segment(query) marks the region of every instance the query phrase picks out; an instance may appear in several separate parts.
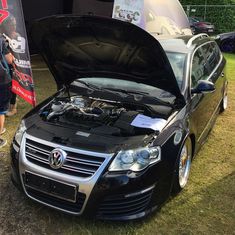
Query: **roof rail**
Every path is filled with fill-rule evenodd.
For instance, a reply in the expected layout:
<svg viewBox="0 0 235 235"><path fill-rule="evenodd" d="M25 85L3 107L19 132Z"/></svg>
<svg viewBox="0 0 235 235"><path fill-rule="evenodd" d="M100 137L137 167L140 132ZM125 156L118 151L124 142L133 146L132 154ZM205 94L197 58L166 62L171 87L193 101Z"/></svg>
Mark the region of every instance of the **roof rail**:
<svg viewBox="0 0 235 235"><path fill-rule="evenodd" d="M196 35L191 38L188 42L187 44L187 48L190 48L188 47L192 46L193 41L197 39L197 38L201 38L201 39L205 37L209 37L207 34L203 33Z"/></svg>

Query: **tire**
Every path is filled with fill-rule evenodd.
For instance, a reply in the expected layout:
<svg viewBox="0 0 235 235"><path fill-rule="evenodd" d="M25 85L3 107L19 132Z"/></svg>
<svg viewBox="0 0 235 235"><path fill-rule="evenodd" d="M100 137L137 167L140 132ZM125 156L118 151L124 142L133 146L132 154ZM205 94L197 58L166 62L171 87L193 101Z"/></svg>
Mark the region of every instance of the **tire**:
<svg viewBox="0 0 235 235"><path fill-rule="evenodd" d="M224 112L227 108L228 106L228 90L227 85L224 91L222 100L220 106L220 113Z"/></svg>
<svg viewBox="0 0 235 235"><path fill-rule="evenodd" d="M181 149L179 156L177 160L175 171L173 186L172 191L175 194L179 193L187 184L189 177L191 167L192 159L192 143L190 138L188 137L185 141Z"/></svg>
<svg viewBox="0 0 235 235"><path fill-rule="evenodd" d="M220 47L221 51L226 52L235 52L235 42L232 40L223 40L222 42L221 40Z"/></svg>

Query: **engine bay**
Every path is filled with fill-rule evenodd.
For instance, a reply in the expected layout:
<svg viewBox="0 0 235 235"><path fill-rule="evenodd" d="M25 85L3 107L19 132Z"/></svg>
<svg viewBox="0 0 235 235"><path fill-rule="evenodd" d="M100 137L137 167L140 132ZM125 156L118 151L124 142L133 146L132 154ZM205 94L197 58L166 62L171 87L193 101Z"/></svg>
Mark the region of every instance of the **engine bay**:
<svg viewBox="0 0 235 235"><path fill-rule="evenodd" d="M103 135L124 136L130 136L148 134L153 133L153 130L144 128L138 128L131 125L132 122L138 114L142 114L146 115L151 116L151 112L146 107L139 105L106 100L82 96L73 96L71 97L57 97L42 110L40 115L44 121L60 125L66 125L70 126L75 127L79 130L84 131L91 133Z"/></svg>

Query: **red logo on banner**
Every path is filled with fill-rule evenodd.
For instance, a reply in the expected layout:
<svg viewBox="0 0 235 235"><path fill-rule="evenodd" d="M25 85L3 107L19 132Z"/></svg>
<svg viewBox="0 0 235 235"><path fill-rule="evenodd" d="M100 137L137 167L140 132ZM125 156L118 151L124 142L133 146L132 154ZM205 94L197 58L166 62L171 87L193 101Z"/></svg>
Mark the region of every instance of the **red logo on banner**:
<svg viewBox="0 0 235 235"><path fill-rule="evenodd" d="M7 0L1 0L2 8L1 10L0 8L0 23L2 23L6 18L7 20L8 15L9 17L9 12L7 11L8 7L8 5Z"/></svg>
<svg viewBox="0 0 235 235"><path fill-rule="evenodd" d="M27 74L20 72L16 69L15 68L14 75L15 75L12 81L12 91L26 100L26 101L34 106L36 105L35 96L35 94L33 88L33 81L32 77Z"/></svg>

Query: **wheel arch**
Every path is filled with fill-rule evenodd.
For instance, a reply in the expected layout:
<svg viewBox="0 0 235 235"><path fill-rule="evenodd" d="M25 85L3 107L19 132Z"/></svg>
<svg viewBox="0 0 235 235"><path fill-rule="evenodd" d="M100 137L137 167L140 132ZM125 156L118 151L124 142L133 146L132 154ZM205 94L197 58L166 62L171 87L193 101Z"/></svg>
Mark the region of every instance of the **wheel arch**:
<svg viewBox="0 0 235 235"><path fill-rule="evenodd" d="M196 157L195 156L196 144L196 137L194 133L190 133L192 134L189 134L189 137L191 141L192 147L192 158Z"/></svg>

